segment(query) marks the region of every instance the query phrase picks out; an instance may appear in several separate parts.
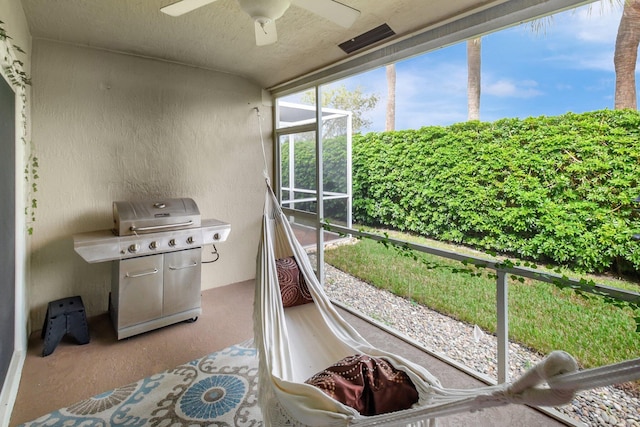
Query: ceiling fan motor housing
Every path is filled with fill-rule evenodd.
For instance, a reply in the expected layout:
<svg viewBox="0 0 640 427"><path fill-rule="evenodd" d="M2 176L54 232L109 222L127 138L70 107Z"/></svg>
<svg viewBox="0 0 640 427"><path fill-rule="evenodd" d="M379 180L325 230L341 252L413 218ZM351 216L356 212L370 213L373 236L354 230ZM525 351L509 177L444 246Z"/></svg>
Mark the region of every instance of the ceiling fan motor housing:
<svg viewBox="0 0 640 427"><path fill-rule="evenodd" d="M281 17L290 5L290 0L238 0L240 6L251 18L260 23L263 24L273 21Z"/></svg>

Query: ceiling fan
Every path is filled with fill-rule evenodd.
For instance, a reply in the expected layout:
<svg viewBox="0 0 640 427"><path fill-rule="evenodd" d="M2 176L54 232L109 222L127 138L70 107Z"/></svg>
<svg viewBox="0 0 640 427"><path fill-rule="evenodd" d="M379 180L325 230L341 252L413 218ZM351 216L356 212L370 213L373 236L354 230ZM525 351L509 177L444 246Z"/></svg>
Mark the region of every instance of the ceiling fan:
<svg viewBox="0 0 640 427"><path fill-rule="evenodd" d="M243 10L254 20L256 43L259 47L277 42L277 35L275 21L282 16L291 4L308 10L345 28L349 28L360 15L359 11L336 1L330 0L237 0ZM164 13L173 16L180 16L218 0L182 0L159 9Z"/></svg>

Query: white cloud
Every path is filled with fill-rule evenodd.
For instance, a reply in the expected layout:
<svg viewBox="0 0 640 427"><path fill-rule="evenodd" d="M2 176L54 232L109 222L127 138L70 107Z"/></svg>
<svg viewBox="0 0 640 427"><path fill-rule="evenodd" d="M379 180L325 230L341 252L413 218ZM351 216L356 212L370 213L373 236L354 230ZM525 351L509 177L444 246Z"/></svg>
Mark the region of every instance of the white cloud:
<svg viewBox="0 0 640 427"><path fill-rule="evenodd" d="M508 79L501 79L494 81L490 81L482 86L482 93L499 97L506 97L526 99L535 97L544 94L539 90L535 88L538 86L537 82L531 80L515 81Z"/></svg>
<svg viewBox="0 0 640 427"><path fill-rule="evenodd" d="M615 77L613 76L609 79L599 79L588 84L584 86L584 90L592 92L600 92L612 89L615 87Z"/></svg>
<svg viewBox="0 0 640 427"><path fill-rule="evenodd" d="M559 91L563 92L564 91L570 91L574 89L573 85L566 83L558 83L560 84L556 84L555 88Z"/></svg>
<svg viewBox="0 0 640 427"><path fill-rule="evenodd" d="M543 61L550 64L556 64L564 69L594 70L614 73L613 48L604 50L593 49L588 46L583 46L578 49L573 49L573 53L548 56Z"/></svg>
<svg viewBox="0 0 640 427"><path fill-rule="evenodd" d="M577 9L574 15L569 14L567 22L562 24L570 28L575 28L575 37L581 41L593 43L601 43L610 44L612 40L615 40L622 12L622 6L608 1L602 1Z"/></svg>
<svg viewBox="0 0 640 427"><path fill-rule="evenodd" d="M559 35L565 40L593 44L607 44L612 45L615 40L620 19L622 12L622 4L608 0L601 0L575 9L556 14L543 26L544 30L540 35Z"/></svg>
<svg viewBox="0 0 640 427"><path fill-rule="evenodd" d="M613 72L613 55L617 31L622 11L622 5L608 0L602 0L586 6L556 14L543 26L543 30L535 34L537 42L545 45L548 52L552 52L545 57L544 61L549 64L556 64L564 69L583 69Z"/></svg>
<svg viewBox="0 0 640 427"><path fill-rule="evenodd" d="M582 57L575 58L577 64L579 68L583 68L595 70L599 70L611 72L614 72L613 51L601 52L591 52L591 54L587 54Z"/></svg>
<svg viewBox="0 0 640 427"><path fill-rule="evenodd" d="M435 62L426 57L421 60L397 65L396 90L396 129L416 129L423 126L436 125L443 125L466 120L467 116L466 93L467 73L465 56L459 61ZM360 85L366 93L376 93L380 95L380 99L375 109L367 114L367 118L373 122L371 128L362 131L382 131L385 126L387 95L387 85L385 72L383 68L348 79L348 87Z"/></svg>
<svg viewBox="0 0 640 427"><path fill-rule="evenodd" d="M485 85L484 89L484 93L499 96L512 96L516 92L516 88L514 83L510 81L506 80L500 80L492 84Z"/></svg>
<svg viewBox="0 0 640 427"><path fill-rule="evenodd" d="M415 65L409 68L402 68L398 70L398 84L399 94L402 90L402 96L411 97L418 95L427 99L432 97L458 93L461 91L466 91L467 77L467 72L466 57L463 57L457 62L448 57L448 62L431 62L427 60L419 62Z"/></svg>

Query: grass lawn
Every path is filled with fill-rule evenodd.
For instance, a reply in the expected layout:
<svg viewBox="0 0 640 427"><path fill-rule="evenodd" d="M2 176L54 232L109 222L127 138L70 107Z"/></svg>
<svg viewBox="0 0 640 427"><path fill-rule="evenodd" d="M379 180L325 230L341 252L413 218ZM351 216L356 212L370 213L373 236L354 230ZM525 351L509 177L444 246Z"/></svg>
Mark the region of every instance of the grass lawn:
<svg viewBox="0 0 640 427"><path fill-rule="evenodd" d="M599 366L638 357L640 353L640 333L635 332L636 328L633 311L626 309L619 309L598 298L584 299L568 289L562 290L551 284L530 280L523 282L509 279L509 317L510 339L545 354L558 348L573 354L584 368ZM487 277L488 270L480 277L472 277L468 274L452 272L452 268L462 268L462 264L426 254L416 253L420 261L399 254L370 239L363 239L356 244L341 246L325 251L325 261L334 266L377 287L387 289L396 294L462 321L477 325L494 334L496 329L496 279ZM638 291L638 285L613 279L604 281L595 278L597 283ZM427 268L422 261L438 264L438 268Z"/></svg>

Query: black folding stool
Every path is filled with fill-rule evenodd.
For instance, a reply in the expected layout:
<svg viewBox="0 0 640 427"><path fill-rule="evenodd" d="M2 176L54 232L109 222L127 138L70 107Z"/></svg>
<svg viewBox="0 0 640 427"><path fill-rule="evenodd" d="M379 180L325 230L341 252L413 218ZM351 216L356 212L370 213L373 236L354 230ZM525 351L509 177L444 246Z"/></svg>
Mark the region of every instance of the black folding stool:
<svg viewBox="0 0 640 427"><path fill-rule="evenodd" d="M85 344L89 343L90 339L86 315L83 303L80 296L74 296L49 302L46 314L41 336L44 340L43 357L50 355L54 350L64 336L68 333L79 344Z"/></svg>

